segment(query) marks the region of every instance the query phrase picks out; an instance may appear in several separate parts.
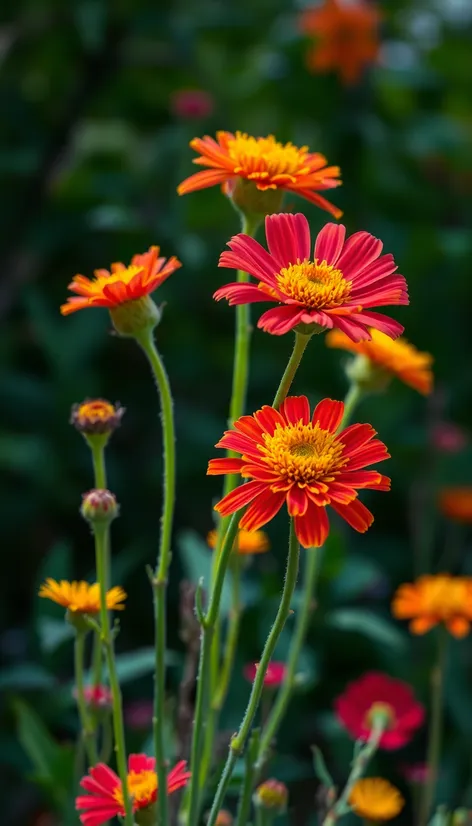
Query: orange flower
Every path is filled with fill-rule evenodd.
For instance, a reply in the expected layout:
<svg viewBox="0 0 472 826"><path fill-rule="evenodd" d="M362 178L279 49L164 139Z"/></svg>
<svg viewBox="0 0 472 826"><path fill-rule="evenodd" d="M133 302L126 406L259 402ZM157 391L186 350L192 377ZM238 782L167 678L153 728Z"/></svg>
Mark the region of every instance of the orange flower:
<svg viewBox="0 0 472 826"><path fill-rule="evenodd" d="M413 583L402 584L395 593L392 603L392 612L397 619L410 619L410 631L415 634L423 634L442 622L450 633L457 638L465 637L469 632L472 619L472 577L454 577L447 574L422 576Z"/></svg>
<svg viewBox="0 0 472 826"><path fill-rule="evenodd" d="M179 260L173 256L166 262L165 258L159 256L159 247L153 245L146 253L135 255L132 259L131 265L127 267L121 262L111 264L111 271L104 269L98 269L94 271L94 279L90 279L82 275L76 275L67 288L78 295L70 298L61 307L61 314L67 315L79 310L91 307L105 307L109 309L113 309L129 302L136 302L147 296L160 286L181 264Z"/></svg>
<svg viewBox="0 0 472 826"><path fill-rule="evenodd" d="M269 550L270 546L268 536L264 531L258 530L254 531L240 530L234 542L233 550L237 550L237 553L241 555L249 555L263 553ZM209 547L213 549L216 547L217 535L217 531L213 530L208 533L207 540Z"/></svg>
<svg viewBox="0 0 472 826"><path fill-rule="evenodd" d="M418 351L415 347L402 338L393 340L385 334L375 329L370 330L372 338L370 341L353 342L342 330L331 330L326 337L326 343L329 347L347 350L368 359L388 377L388 373L394 375L413 388L426 395L432 391L433 377L431 368L432 358L430 354Z"/></svg>
<svg viewBox="0 0 472 826"><path fill-rule="evenodd" d="M60 582L48 577L40 587L39 596L50 599L73 613L82 614L97 614L100 610L100 589L98 583L90 584L84 581L70 581L62 580ZM116 586L107 591L107 606L109 610L124 610L123 602L126 598L126 593L120 586Z"/></svg>
<svg viewBox="0 0 472 826"><path fill-rule="evenodd" d="M360 817L377 822L390 820L398 815L405 805L405 801L399 790L388 781L382 778L362 778L355 783L349 796L349 802L354 812Z"/></svg>
<svg viewBox="0 0 472 826"><path fill-rule="evenodd" d="M71 412L70 423L74 425L80 432L87 435L104 434L110 434L120 425L122 416L124 415L125 409L118 404L114 405L103 399L88 399L80 404L73 405Z"/></svg>
<svg viewBox="0 0 472 826"><path fill-rule="evenodd" d="M193 175L183 181L177 190L180 195L221 184L226 194L237 201L235 191L238 181L249 182L260 192L275 190L294 192L328 212L338 219L343 213L317 193L341 185L339 166L327 166L326 158L319 153L310 153L307 146L299 148L290 143L282 144L272 135L256 138L240 132L232 133L224 131L218 131L215 140L209 136L192 139L189 146L201 154L192 162L210 168ZM261 204L249 211L266 212ZM268 209L267 213L279 211L280 202L275 209Z"/></svg>
<svg viewBox="0 0 472 826"><path fill-rule="evenodd" d="M365 66L374 63L378 57L379 51L378 27L380 15L373 3L363 2L363 0L327 0L320 6L308 9L300 16L300 29L306 34L315 38L316 42L307 54L308 68L317 73L322 73L332 70L337 70L343 83L347 85L355 84L359 79Z"/></svg>
<svg viewBox="0 0 472 826"><path fill-rule="evenodd" d="M467 524L472 524L472 487L467 486L461 487L452 487L443 489L440 493L439 498L439 507L442 513L451 520Z"/></svg>

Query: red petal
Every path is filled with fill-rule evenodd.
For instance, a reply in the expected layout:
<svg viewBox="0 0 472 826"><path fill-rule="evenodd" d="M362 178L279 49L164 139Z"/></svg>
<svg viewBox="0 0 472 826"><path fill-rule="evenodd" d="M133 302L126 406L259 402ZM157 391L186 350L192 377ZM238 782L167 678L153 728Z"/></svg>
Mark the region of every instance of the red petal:
<svg viewBox="0 0 472 826"><path fill-rule="evenodd" d="M374 520L373 514L357 498L350 503L345 505L333 501L331 505L336 512L353 528L357 531L363 533L370 527Z"/></svg>
<svg viewBox="0 0 472 826"><path fill-rule="evenodd" d="M345 456L355 452L363 445L370 441L376 434L376 432L372 426L368 424L363 424L355 423L342 430L338 437L339 441L345 445Z"/></svg>
<svg viewBox="0 0 472 826"><path fill-rule="evenodd" d="M331 223L327 223L323 228L318 235L315 243L314 256L320 262L324 260L331 265L335 265L341 253L344 243L346 230L344 226Z"/></svg>
<svg viewBox="0 0 472 826"><path fill-rule="evenodd" d="M259 494L266 490L266 485L263 483L252 481L243 484L228 494L215 506L215 510L225 516L235 512L246 505Z"/></svg>
<svg viewBox="0 0 472 826"><path fill-rule="evenodd" d="M194 174L185 179L178 187L177 191L179 195L185 194L220 184L226 180L229 176L226 170L208 169Z"/></svg>
<svg viewBox="0 0 472 826"><path fill-rule="evenodd" d="M216 458L209 461L207 472L207 475L212 475L231 474L240 473L242 467L244 463L242 459L220 458Z"/></svg>
<svg viewBox="0 0 472 826"><path fill-rule="evenodd" d="M364 447L350 455L349 463L346 467L346 471L352 471L364 468L370 465L390 458L390 455L387 450L385 445L377 439L375 439Z"/></svg>
<svg viewBox="0 0 472 826"><path fill-rule="evenodd" d="M239 523L239 527L251 531L257 530L271 520L278 512L282 506L285 500L285 493L281 492L277 493L273 492L264 485L264 490L258 495L247 509Z"/></svg>
<svg viewBox="0 0 472 826"><path fill-rule="evenodd" d="M309 507L303 516L294 517L295 532L299 542L304 548L321 547L325 542L329 532L329 522L325 507L319 507L310 501Z"/></svg>
<svg viewBox="0 0 472 826"><path fill-rule="evenodd" d="M268 405L265 405L253 415L255 419L262 429L262 430L271 435L273 434L278 423L282 428L285 424L284 420L279 412L274 408Z"/></svg>
<svg viewBox="0 0 472 826"><path fill-rule="evenodd" d="M259 455L257 444L249 437L234 430L230 431L226 431L222 438L215 446L235 451L242 454L247 454L255 457ZM260 429L259 431L259 443L263 442Z"/></svg>
<svg viewBox="0 0 472 826"><path fill-rule="evenodd" d="M227 284L220 288L213 294L213 298L218 301L226 297L230 306L234 306L247 303L268 302L274 302L276 299L272 297L266 292L260 289L257 285L251 284L242 284L236 282Z"/></svg>
<svg viewBox="0 0 472 826"><path fill-rule="evenodd" d="M314 425L318 422L321 429L334 433L340 425L344 411L344 403L340 401L335 401L331 399L323 399L316 407L313 414L312 421Z"/></svg>
<svg viewBox="0 0 472 826"><path fill-rule="evenodd" d="M308 222L304 214L293 214L282 213L266 216L265 225L267 242L270 253L278 264L278 270L292 263L310 258L310 231Z"/></svg>
<svg viewBox="0 0 472 826"><path fill-rule="evenodd" d="M258 321L257 326L265 331L274 335L282 335L293 329L300 322L304 312L298 305L283 305L268 310L262 314Z"/></svg>
<svg viewBox="0 0 472 826"><path fill-rule="evenodd" d="M305 489L298 487L298 485L293 485L287 492L286 498L288 511L290 516L303 516L306 512L309 506L309 500Z"/></svg>
<svg viewBox="0 0 472 826"><path fill-rule="evenodd" d="M337 263L337 267L343 272L344 277L348 280L357 272L365 268L374 260L379 257L383 247L382 242L367 232L362 231L354 234L347 240L342 253Z"/></svg>
<svg viewBox="0 0 472 826"><path fill-rule="evenodd" d="M289 424L297 424L300 420L306 426L310 420L310 407L309 402L306 396L290 396L284 401L280 408L280 412Z"/></svg>
<svg viewBox="0 0 472 826"><path fill-rule="evenodd" d="M231 252L224 251L220 257L218 266L240 269L254 276L259 280L272 286L276 284L274 275L279 269L277 263L264 248L256 240L245 234L239 234L232 237L228 244L230 248Z"/></svg>

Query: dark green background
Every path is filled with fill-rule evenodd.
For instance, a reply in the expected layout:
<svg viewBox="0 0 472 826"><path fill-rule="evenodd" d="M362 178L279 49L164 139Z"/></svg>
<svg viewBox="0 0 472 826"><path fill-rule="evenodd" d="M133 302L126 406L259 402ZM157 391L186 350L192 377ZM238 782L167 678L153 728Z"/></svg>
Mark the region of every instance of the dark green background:
<svg viewBox="0 0 472 826"><path fill-rule="evenodd" d="M331 701L350 679L373 667L412 681L425 702L435 635L413 641L389 617L389 597L398 583L412 577L426 555L432 566L472 574L472 558L465 531L453 531L434 515L434 490L438 485L472 481L470 448L454 456L435 456L429 446L430 426L443 416L469 428L472 391L470 316L471 312L472 67L470 11L454 2L384 2L382 63L355 88L344 89L334 75L310 76L304 65L305 44L296 27L299 8L286 0L117 1L79 0L70 3L27 1L4 3L0 97L3 124L0 157L1 210L0 349L0 503L2 561L0 677L2 823L29 826L51 797L49 782L43 795L30 781L33 767L23 733L21 746L15 734L18 718L30 733L27 715L32 707L61 743L72 742L77 722L69 699L72 647L61 639L62 613L36 599L37 584L43 576L93 576L93 551L88 529L78 516L79 496L93 484L87 446L67 422L71 405L90 395L118 399L128 410L107 454L110 480L123 512L113 529L116 578L130 593L118 650L146 649L152 642L152 607L144 566L156 558L161 502L161 439L157 399L143 357L132 342L112 336L106 311L94 310L64 318L58 313L71 278L159 244L165 256L176 254L184 264L155 297L167 304L156 336L174 391L178 442L177 550L179 532L191 530L203 537L212 525L211 507L220 490L218 480L205 477L206 464L225 425L230 388L234 311L212 300L212 292L228 277L216 268L219 253L238 226L237 216L217 188L178 198L175 186L194 170L189 139L222 128L306 144L342 167L344 186L327 195L344 210L348 232L365 229L381 237L408 280L412 305L391 313L405 324L408 339L435 357L436 393L429 401L397 383L386 395L365 401L357 416L373 423L391 451L392 493L367 497L377 519L364 538L343 529L328 550L320 588L320 602L302 661L308 686L293 705L280 741L281 760L271 770L291 784L292 809L302 823L315 792L309 745L319 743L337 780L345 777L351 745L332 718ZM470 641L452 642L447 685L447 728L440 798L450 804L471 803L470 744L472 725ZM270 529L274 554L258 559L250 575L238 670L246 660L257 659L277 603L283 569L286 524L283 519ZM291 339L254 332L248 411L271 400L291 347ZM341 352L326 350L322 338L312 341L295 385L314 402L326 395L341 399L346 391ZM187 537L172 563L170 649L182 652L177 630L178 582L191 567L194 577L208 561L195 538ZM214 112L204 120L186 120L173 115L173 93L189 87L205 89L214 99ZM424 758L425 738L421 732L405 753L380 756L377 768L402 786L401 764ZM247 700L248 684L236 677L225 727L233 728ZM149 669L140 678L130 665L124 700L151 696ZM330 216L292 196L285 200L309 217L314 235ZM169 694L179 685L180 658L169 668ZM130 749L140 749L146 733L130 735Z"/></svg>

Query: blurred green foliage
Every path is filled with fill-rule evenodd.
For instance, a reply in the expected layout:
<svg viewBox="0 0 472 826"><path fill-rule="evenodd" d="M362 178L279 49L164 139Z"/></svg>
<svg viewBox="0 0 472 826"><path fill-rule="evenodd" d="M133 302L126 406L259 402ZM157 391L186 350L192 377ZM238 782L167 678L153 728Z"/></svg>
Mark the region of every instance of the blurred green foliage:
<svg viewBox="0 0 472 826"><path fill-rule="evenodd" d="M80 494L93 484L87 447L67 422L72 403L94 395L120 400L128 411L108 450L109 481L123 508L114 528L114 580L124 585L130 596L118 643L122 667L133 678L123 686L126 703L151 696L152 598L144 567L156 557L161 501L161 437L155 392L142 355L131 342L112 336L106 311L93 310L65 319L58 314L72 276L130 257L157 242L166 256L177 254L185 266L159 291L166 308L157 335L175 395L178 442L178 491L175 534L182 537L173 561L170 589L169 696L176 690L181 674L182 644L178 635L178 582L209 570L202 539L212 524L211 508L220 486L204 472L225 424L230 388L234 311L210 297L225 276L217 268L217 256L238 226L237 216L217 188L178 198L175 186L192 171L190 138L224 128L306 144L342 167L344 186L332 193L350 231L365 229L381 237L410 283L411 306L397 311L410 341L435 355L436 393L427 401L401 385L362 404L358 417L372 422L391 451L392 494L371 497L377 521L366 537L342 532L326 554L318 603L301 667L307 678L282 730L272 773L291 784L291 815L304 824L316 791L310 745L319 745L337 782L345 775L352 747L331 713L332 699L352 676L376 667L414 682L418 695L426 701L433 639L413 639L389 617L389 597L398 583L413 576L426 552L433 567L472 574L470 535L453 535L434 511L434 492L439 485L472 481L470 446L458 455L437 455L431 451L430 428L443 417L469 428L472 405L471 271L472 113L471 12L464 4L443 0L384 0L382 62L356 88L344 89L334 76L310 76L304 65L305 44L296 27L300 7L289 0L120 0L110 5L104 0L5 0L0 35L2 134L0 153L2 275L0 281L0 497L2 536L0 736L2 823L30 826L46 803L57 803L48 775L53 765L67 775L77 722L70 696L72 651L62 612L35 597L42 577L91 576L94 558L88 529L78 516ZM447 727L440 799L449 806L472 804L470 761L472 661L469 641L451 644L446 696ZM260 558L246 575L246 603L236 677L222 722L231 731L246 702L248 687L241 676L244 662L257 658L277 604L283 568L285 523L272 525L273 554ZM248 410L271 400L292 342L255 331ZM340 352L326 350L321 339L312 344L295 385L314 402L323 396L342 397L346 388ZM195 86L211 95L214 110L202 120L176 115L175 93ZM424 758L424 734L403 755L379 755L375 766L405 789L401 766ZM316 233L328 216L293 197L286 202L307 214ZM143 747L149 731L130 731L129 750ZM290 644L288 627L279 654ZM45 794L30 782L34 775Z"/></svg>

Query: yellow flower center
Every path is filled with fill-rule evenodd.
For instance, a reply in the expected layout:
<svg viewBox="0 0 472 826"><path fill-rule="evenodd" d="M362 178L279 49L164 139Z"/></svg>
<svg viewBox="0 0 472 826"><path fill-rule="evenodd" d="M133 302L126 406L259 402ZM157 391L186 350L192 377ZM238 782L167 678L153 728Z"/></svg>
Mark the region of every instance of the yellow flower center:
<svg viewBox="0 0 472 826"><path fill-rule="evenodd" d="M149 805L154 801L157 788L157 776L154 771L146 770L138 773L134 772L128 773L127 780L129 794L132 799L134 808L143 808ZM115 789L114 794L115 800L123 807L124 805L123 794L121 785Z"/></svg>
<svg viewBox="0 0 472 826"><path fill-rule="evenodd" d="M85 402L78 407L77 412L77 416L81 419L91 419L95 420L98 419L106 421L110 418L115 416L115 409L113 405L108 402L101 400L93 400L95 401Z"/></svg>
<svg viewBox="0 0 472 826"><path fill-rule="evenodd" d="M283 144L279 142L271 135L265 138L254 138L244 133L236 132L236 136L228 141L228 155L234 163L234 173L250 180L259 180L263 181L281 175L285 181L298 175L305 175L310 171L310 167L305 163L308 153L308 146L298 148L291 143Z"/></svg>
<svg viewBox="0 0 472 826"><path fill-rule="evenodd" d="M324 261L320 262L316 259L313 263L309 261L298 262L282 269L276 276L278 288L287 296L313 309L328 309L338 307L346 303L350 296L351 288L351 282L346 280L341 271Z"/></svg>
<svg viewBox="0 0 472 826"><path fill-rule="evenodd" d="M290 482L295 482L303 486L316 482L326 482L332 480L339 472L348 460L342 458L343 444L331 432L321 429L318 424L312 424L304 425L300 422L295 425L282 426L278 425L273 435L264 434L264 446L262 450L266 463L284 479Z"/></svg>
<svg viewBox="0 0 472 826"><path fill-rule="evenodd" d="M125 269L118 269L106 275L98 274L100 275L95 275L94 285L102 289L106 286L112 284L121 283L128 285L135 276L145 269L141 266L131 265Z"/></svg>

